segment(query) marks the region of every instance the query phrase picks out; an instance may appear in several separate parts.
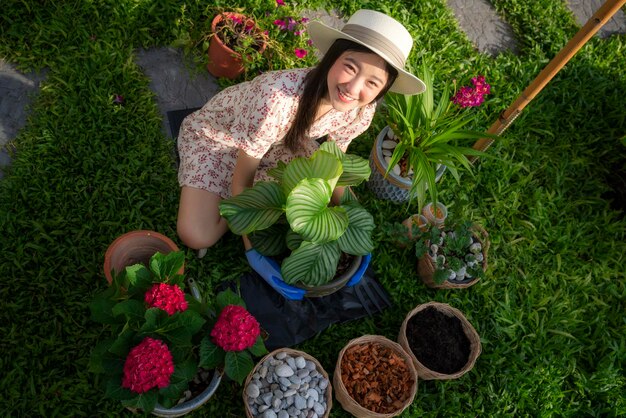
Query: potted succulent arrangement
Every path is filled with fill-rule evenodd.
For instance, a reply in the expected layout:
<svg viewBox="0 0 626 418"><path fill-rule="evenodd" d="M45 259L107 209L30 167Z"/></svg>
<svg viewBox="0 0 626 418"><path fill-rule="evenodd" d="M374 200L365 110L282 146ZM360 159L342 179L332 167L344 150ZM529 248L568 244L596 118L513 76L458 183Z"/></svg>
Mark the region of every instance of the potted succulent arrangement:
<svg viewBox="0 0 626 418"><path fill-rule="evenodd" d="M217 388L224 373L241 383L253 365L249 352L259 357L266 353L257 322L241 305L242 301L231 291L219 293L214 304L203 301L198 288L192 280L187 280L191 292L185 292L184 276L178 273L184 263L184 253L177 251L166 254L156 253L151 257L147 266L140 264L129 266L114 276L111 285L104 291L96 295L90 305L92 320L104 324L111 335L95 347L90 358L90 371L97 374L106 396L120 401L124 406L160 416L180 416L198 408L209 400ZM237 339L235 346L223 343ZM213 310L214 305L219 315L216 320Z"/></svg>
<svg viewBox="0 0 626 418"><path fill-rule="evenodd" d="M473 87L464 86L452 94L450 85L445 85L441 93L441 98L437 104L434 97L434 76L424 64L421 78L426 85L426 91L418 95L404 95L390 92L385 95L381 115L386 125L375 140L370 159L372 176L367 184L377 197L400 203L417 199L419 211L423 208L428 192L433 203L436 204L438 195L436 183L446 170L459 182L459 169L465 169L471 172L471 165L468 156L485 154L472 148L470 141L486 137L498 138L492 134L465 129L469 124L476 120L477 114L470 113L468 108L478 106L483 103L485 96L490 93L490 85L486 83L483 76L478 76L472 79Z"/></svg>
<svg viewBox="0 0 626 418"><path fill-rule="evenodd" d="M468 222L451 222L447 225L441 227L432 224L427 231L414 234L417 238L414 245L415 254L418 258L418 272L424 283L431 287L440 288L462 288L472 286L482 278L487 268L487 257L490 244L487 231L479 225Z"/></svg>
<svg viewBox="0 0 626 418"><path fill-rule="evenodd" d="M362 258L367 259L373 247L371 235L374 225L373 216L359 204L349 189L344 193L338 206L331 203L335 187L356 185L367 179L371 173L367 161L356 155L344 154L333 141L324 142L309 158L296 158L287 164L280 162L277 167L268 172L276 181L259 181L239 195L223 200L220 205L220 213L227 221L232 232L240 235L247 234L257 252L266 257L280 257L286 255L277 273L285 283L307 290L307 296L325 286L324 294L335 291L352 279L350 275L334 280L340 260L347 255L358 256L352 264L353 269L362 273Z"/></svg>

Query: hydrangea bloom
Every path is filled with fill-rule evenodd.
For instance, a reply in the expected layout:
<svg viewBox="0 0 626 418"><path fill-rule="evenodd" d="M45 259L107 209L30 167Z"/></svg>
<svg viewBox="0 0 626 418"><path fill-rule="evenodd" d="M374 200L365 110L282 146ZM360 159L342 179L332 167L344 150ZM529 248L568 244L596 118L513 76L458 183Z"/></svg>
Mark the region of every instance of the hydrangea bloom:
<svg viewBox="0 0 626 418"><path fill-rule="evenodd" d="M241 351L254 345L260 333L260 328L259 324L256 320L245 308L235 305L228 305L221 312L211 334L214 343L226 351Z"/></svg>
<svg viewBox="0 0 626 418"><path fill-rule="evenodd" d="M172 285L164 283L156 283L146 293L144 299L147 305L151 308L159 308L171 315L177 312L182 312L187 309L188 305L185 299L184 293L178 285Z"/></svg>
<svg viewBox="0 0 626 418"><path fill-rule="evenodd" d="M456 104L464 108L469 107L475 107L481 105L484 101L484 96L490 93L490 85L485 82L484 76L479 76L472 79L474 86L473 88L468 86L461 87L451 99Z"/></svg>
<svg viewBox="0 0 626 418"><path fill-rule="evenodd" d="M140 344L131 349L125 361L123 370L122 387L129 389L134 392L139 394L144 393L155 387L162 388L169 386L170 378L174 371L174 366L172 356L167 346L164 342L146 336Z"/></svg>

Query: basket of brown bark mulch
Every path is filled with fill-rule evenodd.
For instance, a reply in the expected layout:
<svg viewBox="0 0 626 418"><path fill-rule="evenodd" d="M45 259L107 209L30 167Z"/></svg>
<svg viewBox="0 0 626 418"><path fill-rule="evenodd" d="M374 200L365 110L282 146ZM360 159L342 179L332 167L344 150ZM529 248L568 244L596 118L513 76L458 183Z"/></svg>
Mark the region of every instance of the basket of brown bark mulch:
<svg viewBox="0 0 626 418"><path fill-rule="evenodd" d="M419 305L407 314L402 324L397 341L411 357L419 378L424 380L445 379L456 379L471 370L481 352L481 345L479 335L461 311L445 303L430 302Z"/></svg>
<svg viewBox="0 0 626 418"><path fill-rule="evenodd" d="M383 418L396 416L400 414L413 402L417 389L417 374L411 358L399 344L382 336L372 335L366 335L349 341L339 354L333 378L333 384L336 398L345 410L358 417L369 418Z"/></svg>

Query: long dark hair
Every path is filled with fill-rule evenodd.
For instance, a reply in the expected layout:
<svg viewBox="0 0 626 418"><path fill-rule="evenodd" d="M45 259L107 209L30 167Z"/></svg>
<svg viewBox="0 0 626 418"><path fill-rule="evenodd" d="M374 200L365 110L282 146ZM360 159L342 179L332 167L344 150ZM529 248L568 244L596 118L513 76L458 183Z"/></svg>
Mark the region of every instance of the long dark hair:
<svg viewBox="0 0 626 418"><path fill-rule="evenodd" d="M294 121L283 140L290 150L296 151L301 140L313 123L318 108L323 99L327 97L328 93L327 76L329 71L337 59L345 52L349 51L369 53L373 53L369 48L349 40L343 39L337 39L331 46L323 57L319 64L310 71L306 76L304 80L304 90L298 106ZM385 61L388 79L386 84L374 101L380 100L390 88L397 77L398 71Z"/></svg>

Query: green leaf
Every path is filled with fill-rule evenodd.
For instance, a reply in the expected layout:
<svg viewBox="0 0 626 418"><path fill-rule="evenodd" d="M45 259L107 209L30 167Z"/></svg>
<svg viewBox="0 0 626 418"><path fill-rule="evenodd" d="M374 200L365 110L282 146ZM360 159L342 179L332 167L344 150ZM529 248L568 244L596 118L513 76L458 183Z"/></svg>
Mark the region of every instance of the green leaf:
<svg viewBox="0 0 626 418"><path fill-rule="evenodd" d="M225 354L224 350L217 346L212 342L208 336L205 336L202 340L200 344L200 358L199 367L207 368L208 369L213 369L223 364L225 359Z"/></svg>
<svg viewBox="0 0 626 418"><path fill-rule="evenodd" d="M220 206L220 213L227 221L232 232L239 235L249 234L254 231L261 230L269 227L275 223L284 213L284 206L286 199L278 184L271 182L258 182L251 188L246 189L238 195L221 201Z"/></svg>
<svg viewBox="0 0 626 418"><path fill-rule="evenodd" d="M172 284L169 279L174 276L176 276L178 271L184 266L185 254L181 251L173 251L166 254L160 253L158 252L153 255L150 260L150 271L157 277L159 282L166 282Z"/></svg>
<svg viewBox="0 0 626 418"><path fill-rule="evenodd" d="M220 312L228 305L234 305L241 306L246 308L245 301L237 294L230 289L226 289L226 290L219 292L216 298L216 303L217 311Z"/></svg>
<svg viewBox="0 0 626 418"><path fill-rule="evenodd" d="M134 264L136 265L127 266L125 269L126 273L126 277L129 283L129 290L131 293L145 291L152 283L152 277L150 272L144 265L140 264Z"/></svg>
<svg viewBox="0 0 626 418"><path fill-rule="evenodd" d="M289 284L294 284L301 282L308 286L318 286L326 283L334 277L339 259L340 255L340 250L337 241L321 244L304 241L301 246L282 262L281 271L284 281Z"/></svg>
<svg viewBox="0 0 626 418"><path fill-rule="evenodd" d="M287 250L287 245L284 237L290 232L290 228L285 219L284 222L278 222L266 229L253 232L249 237L255 249L260 253L266 256L276 256L281 254Z"/></svg>
<svg viewBox="0 0 626 418"><path fill-rule="evenodd" d="M234 352L226 352L225 363L225 374L240 384L242 384L245 379L254 366L251 356L246 351Z"/></svg>
<svg viewBox="0 0 626 418"><path fill-rule="evenodd" d="M120 319L115 317L112 311L114 306L116 305L116 301L111 299L107 294L100 294L95 296L93 300L89 304L89 308L91 312L91 319L96 322L104 324L116 324L120 322Z"/></svg>
<svg viewBox="0 0 626 418"><path fill-rule="evenodd" d="M371 169L369 165L369 161L359 156L351 154L346 154L342 160L343 172L337 183L337 186L355 186L361 184L363 181L368 180L371 174Z"/></svg>
<svg viewBox="0 0 626 418"><path fill-rule="evenodd" d="M105 391L105 396L114 400L127 401L132 402L137 395L129 390L122 387L121 384L121 375L114 378L110 379L107 383Z"/></svg>
<svg viewBox="0 0 626 418"><path fill-rule="evenodd" d="M300 246L303 241L303 239L301 235L292 230L289 230L286 237L285 242L286 240L287 248L291 251L293 251L300 247Z"/></svg>
<svg viewBox="0 0 626 418"><path fill-rule="evenodd" d="M268 351L265 346L265 345L261 336L259 335L256 340L254 345L253 346L249 348L249 350L252 354L253 355L259 357L264 355L268 353Z"/></svg>
<svg viewBox="0 0 626 418"><path fill-rule="evenodd" d="M144 303L134 299L128 299L117 304L113 307L112 311L113 315L118 316L123 315L126 321L132 324L137 324L143 321L146 309Z"/></svg>
<svg viewBox="0 0 626 418"><path fill-rule="evenodd" d="M89 360L88 371L95 373L106 373L107 371L105 368L104 361L105 357L108 353L110 348L114 341L113 339L109 339L99 343L92 349L91 354Z"/></svg>
<svg viewBox="0 0 626 418"><path fill-rule="evenodd" d="M134 407L142 409L145 413L151 413L154 409L156 405L158 396L158 390L152 389L144 393L140 394L135 398L131 400L126 401L122 399L122 405L127 406Z"/></svg>
<svg viewBox="0 0 626 418"><path fill-rule="evenodd" d="M287 200L287 218L293 230L301 235L304 240L317 243L321 243L335 240L344 233L348 225L348 217L344 207L328 207L331 199L332 190L327 181L320 179L303 179L291 192Z"/></svg>
<svg viewBox="0 0 626 418"><path fill-rule="evenodd" d="M340 159L332 154L322 150L318 150L309 158L296 158L289 163L283 175L282 190L286 196L290 195L293 189L305 179L321 179L326 180L331 190L331 193L343 171Z"/></svg>
<svg viewBox="0 0 626 418"><path fill-rule="evenodd" d="M365 255L372 252L374 245L372 239L372 232L375 226L373 217L367 210L360 206L353 204L349 204L344 206L348 215L349 223L345 233L338 239L338 243L341 250L346 253L354 255Z"/></svg>
<svg viewBox="0 0 626 418"><path fill-rule="evenodd" d="M131 349L135 340L136 332L129 328L125 328L110 347L109 350L110 352L119 356L125 358Z"/></svg>

